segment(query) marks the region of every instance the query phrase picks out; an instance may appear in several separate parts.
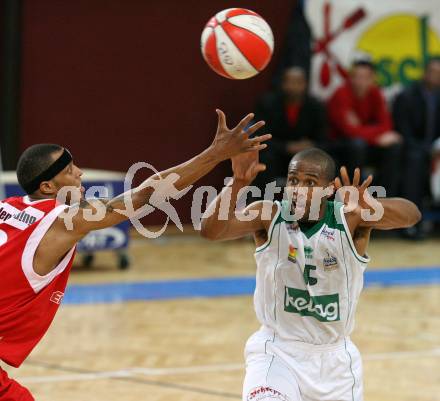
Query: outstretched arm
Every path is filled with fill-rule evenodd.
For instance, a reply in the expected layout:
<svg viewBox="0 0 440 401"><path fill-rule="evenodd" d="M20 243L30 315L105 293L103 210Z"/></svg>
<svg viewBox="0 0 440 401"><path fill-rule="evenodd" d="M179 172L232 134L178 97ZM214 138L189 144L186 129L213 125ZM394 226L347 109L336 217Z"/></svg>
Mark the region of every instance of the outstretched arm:
<svg viewBox="0 0 440 401"><path fill-rule="evenodd" d="M361 219L359 226L362 227L369 227L373 229L386 230L411 227L421 220L421 214L417 206L412 202L403 198L385 198L383 199L375 199L383 208L383 214L382 218L376 221L365 221Z"/></svg>
<svg viewBox="0 0 440 401"><path fill-rule="evenodd" d="M357 228L363 228L387 230L410 227L420 221L421 217L421 213L414 203L404 198L374 198L368 193L367 189L373 180L371 175L360 185L360 170L356 167L352 182L351 182L346 168L342 166L341 171L341 178L336 178L335 183L335 189L338 190L344 187L347 188L352 187L358 191L359 199L356 205L345 202L350 211L346 213L346 220L353 236Z"/></svg>
<svg viewBox="0 0 440 401"><path fill-rule="evenodd" d="M136 210L147 204L154 192L154 202L168 196L172 197L173 188L166 184L168 178L174 178L171 183L177 191L182 190L195 182L208 173L220 162L240 153L263 149L266 145L261 143L270 138L269 134L249 139L249 133L245 133L244 129L253 117L252 113L247 115L236 127L231 130L226 126L226 117L222 111L217 110L218 118L217 132L212 145L200 154L186 162L161 172L150 177L136 188L114 198L107 203L105 216L99 221L86 221L79 212L75 218L74 229L78 234L87 233L92 230L108 227L127 219L127 201L133 205L133 209ZM252 132L262 127L265 123L261 121L252 126ZM93 208L93 202L87 205L83 201L84 207Z"/></svg>
<svg viewBox="0 0 440 401"><path fill-rule="evenodd" d="M38 247L34 261L34 270L40 274L48 274L65 253L90 231L115 225L131 217L130 212L135 211L155 199L154 206L157 206L161 199L165 200L167 195L171 197L176 191L184 189L212 170L220 162L238 154L263 149L266 145L261 143L270 138L270 134L250 139L248 133L244 132L244 128L253 119L253 114L247 115L236 127L231 130L226 126L226 118L222 111L217 110L218 118L218 124L216 136L211 146L199 155L186 162L152 176L145 181L139 186L106 202L104 206L101 201L81 201L79 211L73 215L71 227L67 227L63 218L58 218L46 233ZM92 221L85 212L89 214L103 214L97 221ZM265 124L258 121L251 129L255 131ZM165 185L168 178L172 178L171 185ZM132 208L126 207L127 199Z"/></svg>
<svg viewBox="0 0 440 401"><path fill-rule="evenodd" d="M245 191L259 172L264 170L266 167L258 162L258 151L248 153L236 156L232 158L232 165L234 176L232 180L211 203L206 210L202 219L201 231L201 235L206 238L212 240L227 240L239 238L262 231L267 232L270 222L275 211L275 207L272 202L262 201L255 202L245 208L236 207L240 201L245 202Z"/></svg>
<svg viewBox="0 0 440 401"><path fill-rule="evenodd" d="M263 230L267 232L269 225L276 210L273 202L263 201L258 201L241 210L237 207L240 197L240 191L248 186L250 182L234 179L229 184L225 186L221 192L212 202L206 210L202 218L201 231L201 236L211 240L228 240L240 238Z"/></svg>

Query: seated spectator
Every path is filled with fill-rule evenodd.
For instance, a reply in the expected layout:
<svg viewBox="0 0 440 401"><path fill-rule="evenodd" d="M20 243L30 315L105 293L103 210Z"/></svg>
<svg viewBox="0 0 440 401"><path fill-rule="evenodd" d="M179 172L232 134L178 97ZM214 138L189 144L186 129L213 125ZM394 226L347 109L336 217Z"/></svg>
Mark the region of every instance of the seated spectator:
<svg viewBox="0 0 440 401"><path fill-rule="evenodd" d="M358 61L353 64L350 74L349 82L337 89L328 102L328 114L330 126L330 135L333 140L329 150L333 154L340 164L346 165L350 172L356 167L371 166L375 168L374 179L374 185L380 185L386 188L387 196L395 196L398 190L401 156L402 136L393 130L391 116L387 109L383 95L375 83L375 70L373 64L368 61Z"/></svg>
<svg viewBox="0 0 440 401"><path fill-rule="evenodd" d="M264 131L272 134L272 138L267 149L260 153L261 161L267 165L266 171L258 176L258 182L263 190L265 184L281 177L285 178L287 174L286 167L294 154L307 148L319 146L323 143L326 135L326 120L324 106L317 100L306 93L308 84L305 72L301 67L290 67L284 71L280 91L267 94L258 102L255 112L255 119L266 121Z"/></svg>
<svg viewBox="0 0 440 401"><path fill-rule="evenodd" d="M403 196L414 202L421 209L423 197L427 195L430 170L431 157L435 140L440 137L440 58L432 58L427 65L422 80L415 82L403 90L397 97L394 103L393 114L396 127L405 139L403 180L402 187ZM408 231L409 236L421 237L421 228L419 223L412 231Z"/></svg>

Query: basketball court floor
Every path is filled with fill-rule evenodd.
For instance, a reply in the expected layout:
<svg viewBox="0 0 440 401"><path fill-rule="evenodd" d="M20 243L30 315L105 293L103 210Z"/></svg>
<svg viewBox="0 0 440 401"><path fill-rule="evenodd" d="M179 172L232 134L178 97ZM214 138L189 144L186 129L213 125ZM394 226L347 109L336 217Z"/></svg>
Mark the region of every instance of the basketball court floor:
<svg viewBox="0 0 440 401"><path fill-rule="evenodd" d="M47 335L20 369L7 369L12 376L31 389L37 401L140 401L208 401L241 400L241 387L244 374L243 349L248 336L258 328L252 305L252 292L255 272L252 241L245 240L222 243L211 243L192 235L168 235L155 240L134 237L130 247L132 266L129 271L118 271L113 253L107 252L97 254L94 269L77 268L73 271L63 305ZM439 401L440 388L440 240L415 243L391 239L375 239L370 246L371 263L365 278L366 286L358 307L356 327L353 338L363 354L365 377L365 399L369 401Z"/></svg>

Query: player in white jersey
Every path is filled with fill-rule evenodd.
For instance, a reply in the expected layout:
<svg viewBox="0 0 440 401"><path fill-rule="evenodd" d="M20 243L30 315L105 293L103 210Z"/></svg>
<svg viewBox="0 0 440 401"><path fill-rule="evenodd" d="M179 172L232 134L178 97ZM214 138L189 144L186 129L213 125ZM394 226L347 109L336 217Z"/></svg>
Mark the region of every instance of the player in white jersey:
<svg viewBox="0 0 440 401"><path fill-rule="evenodd" d="M369 261L366 251L372 229L389 229L412 226L420 219L420 213L414 204L402 198L389 198L373 199L367 190L372 180L371 176L360 185L360 170L356 169L351 183L345 168L341 168L341 178L335 178L335 164L331 157L319 149L309 149L294 156L288 167L287 189L292 193L291 201L275 202L257 201L241 211L235 209L240 193L266 166L259 164L257 152L232 158L234 178L206 210L202 223L202 236L215 240L233 239L253 234L256 245L255 257L257 265L257 275L254 305L261 328L249 338L245 348L246 374L243 389L243 401L362 401L362 364L359 352L350 339L353 328L356 307L363 284L363 273ZM359 201L354 205L347 200L346 204L330 200L334 191L341 188L359 193ZM367 221L365 215L383 211L382 217ZM226 220L224 206L231 199ZM319 196L327 188L327 196Z"/></svg>

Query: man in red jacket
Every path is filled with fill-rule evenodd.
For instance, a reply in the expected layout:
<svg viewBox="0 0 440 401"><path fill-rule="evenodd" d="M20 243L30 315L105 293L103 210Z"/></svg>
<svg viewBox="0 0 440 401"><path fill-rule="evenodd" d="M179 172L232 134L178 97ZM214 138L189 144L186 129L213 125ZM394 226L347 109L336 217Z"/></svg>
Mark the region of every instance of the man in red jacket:
<svg viewBox="0 0 440 401"><path fill-rule="evenodd" d="M329 101L328 108L331 138L333 139L336 156L342 164L346 164L351 171L357 166L373 165L377 169L376 174L378 184L384 186L387 192L387 196L395 196L397 191L402 141L401 135L393 130L391 116L387 109L383 95L375 83L375 70L373 64L368 61L358 61L353 64L349 82L337 89Z"/></svg>

